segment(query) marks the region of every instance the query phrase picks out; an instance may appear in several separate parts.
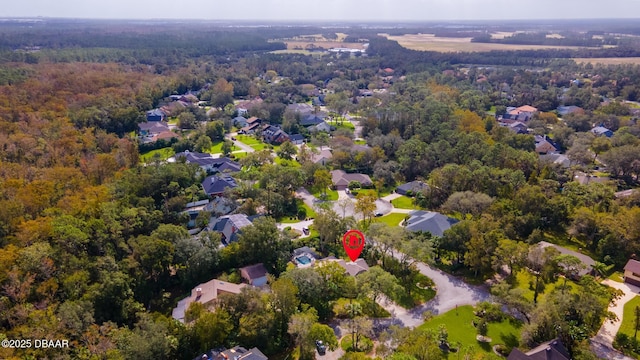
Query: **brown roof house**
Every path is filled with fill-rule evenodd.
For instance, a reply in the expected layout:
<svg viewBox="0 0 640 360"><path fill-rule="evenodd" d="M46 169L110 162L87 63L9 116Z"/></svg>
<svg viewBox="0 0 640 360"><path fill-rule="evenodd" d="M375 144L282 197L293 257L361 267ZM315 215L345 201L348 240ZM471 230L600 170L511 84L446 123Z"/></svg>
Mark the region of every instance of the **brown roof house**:
<svg viewBox="0 0 640 360"><path fill-rule="evenodd" d="M640 261L635 260L631 258L627 263L624 268L624 282L636 286L640 286Z"/></svg>
<svg viewBox="0 0 640 360"><path fill-rule="evenodd" d="M214 279L205 283L199 284L191 291L191 295L179 301L176 307L172 312L172 317L184 323L185 313L186 311L193 302L197 302L207 306L212 305L219 295L224 293L235 294L239 294L246 285L247 284L235 284L216 279Z"/></svg>
<svg viewBox="0 0 640 360"><path fill-rule="evenodd" d="M337 190L345 190L351 182L357 182L366 187L368 186L372 186L373 184L369 176L365 174L355 173L347 173L342 170L332 170L331 173L333 185Z"/></svg>
<svg viewBox="0 0 640 360"><path fill-rule="evenodd" d="M355 262L351 261L350 262L330 256L326 258L319 260L315 262L316 266L322 266L330 262L334 262L341 266L345 271L345 272L351 276L355 276L359 274L369 270L369 267L365 260L361 258L357 258Z"/></svg>
<svg viewBox="0 0 640 360"><path fill-rule="evenodd" d="M242 278L249 284L258 287L263 286L267 284L267 271L262 262L254 265L247 266L239 269Z"/></svg>

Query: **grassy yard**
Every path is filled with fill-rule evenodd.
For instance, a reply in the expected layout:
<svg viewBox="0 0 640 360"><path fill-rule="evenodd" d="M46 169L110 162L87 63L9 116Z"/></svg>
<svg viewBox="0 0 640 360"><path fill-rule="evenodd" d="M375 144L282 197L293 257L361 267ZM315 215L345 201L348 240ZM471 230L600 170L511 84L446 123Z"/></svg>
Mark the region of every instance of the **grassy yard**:
<svg viewBox="0 0 640 360"><path fill-rule="evenodd" d="M321 191L315 191L311 194L314 196L318 199L326 201L337 201L338 199L338 193L336 190L328 189L326 191L326 198L323 198L323 192Z"/></svg>
<svg viewBox="0 0 640 360"><path fill-rule="evenodd" d="M408 214L398 213L391 213L389 214L381 217L377 217L372 221L376 222L380 222L388 224L390 226L399 226L400 222L404 220L407 215Z"/></svg>
<svg viewBox="0 0 640 360"><path fill-rule="evenodd" d="M358 189L356 190L351 190L351 193L355 196L356 196L361 193L364 194L378 198L378 194L376 190L374 189Z"/></svg>
<svg viewBox="0 0 640 360"><path fill-rule="evenodd" d="M222 149L223 141L216 141L218 142L214 142L212 147L210 148L208 152L212 154L222 153ZM232 150L236 150L234 149L232 148Z"/></svg>
<svg viewBox="0 0 640 360"><path fill-rule="evenodd" d="M349 121L345 119L343 120L326 120L327 124L334 126L337 128L344 128L352 130L355 130L355 126Z"/></svg>
<svg viewBox="0 0 640 360"><path fill-rule="evenodd" d="M250 146L254 145L263 144L263 142L262 141L257 139L254 137L246 135L237 135L236 137L238 141Z"/></svg>
<svg viewBox="0 0 640 360"><path fill-rule="evenodd" d="M289 160L283 159L279 157L276 157L274 160L276 164L283 165L281 166L296 167L301 167L301 164L294 160Z"/></svg>
<svg viewBox="0 0 640 360"><path fill-rule="evenodd" d="M634 325L635 320L634 309L638 306L640 306L640 296L636 296L631 300L624 305L622 323L618 333L623 333L627 334L631 339L634 335Z"/></svg>
<svg viewBox="0 0 640 360"><path fill-rule="evenodd" d="M243 158L247 156L247 152L242 151L240 152L235 152L231 154L233 159L238 160Z"/></svg>
<svg viewBox="0 0 640 360"><path fill-rule="evenodd" d="M167 148L158 149L150 151L144 154L140 154L140 161L144 163L147 163L152 161L157 158L157 159L162 160L162 161L167 159L175 154L174 150L170 147L165 147Z"/></svg>
<svg viewBox="0 0 640 360"><path fill-rule="evenodd" d="M493 354L492 348L494 345L503 344L510 348L518 346L522 326L519 322L512 320L503 320L502 322L488 323L488 332L487 336L493 340L489 343L481 343L476 340L477 331L472 322L475 317L472 306L467 305L459 307L441 315L436 316L418 328L423 329L433 329L437 331L440 325L444 324L448 332L448 342L452 344L459 342L465 347L470 347L474 353L478 354L487 353ZM450 359L456 359L458 354L449 352L448 355Z"/></svg>
<svg viewBox="0 0 640 360"><path fill-rule="evenodd" d="M522 270L516 274L516 281L517 287L525 291L524 296L529 300L533 301L534 293L535 279L533 275L527 271ZM538 301L542 303L545 299L545 294L549 293L557 288L560 290L564 283L564 279L559 277L555 283L546 284L543 291L539 293L538 297ZM574 293L579 291L580 287L570 280L568 279L566 283L570 290L569 291Z"/></svg>
<svg viewBox="0 0 640 360"><path fill-rule="evenodd" d="M404 209L420 209L413 203L413 199L409 197L405 196L401 196L401 197L395 199L391 201L392 205L397 208Z"/></svg>
<svg viewBox="0 0 640 360"><path fill-rule="evenodd" d="M624 282L623 275L621 272L617 271L615 272L614 272L607 278L609 279L618 282L622 283Z"/></svg>

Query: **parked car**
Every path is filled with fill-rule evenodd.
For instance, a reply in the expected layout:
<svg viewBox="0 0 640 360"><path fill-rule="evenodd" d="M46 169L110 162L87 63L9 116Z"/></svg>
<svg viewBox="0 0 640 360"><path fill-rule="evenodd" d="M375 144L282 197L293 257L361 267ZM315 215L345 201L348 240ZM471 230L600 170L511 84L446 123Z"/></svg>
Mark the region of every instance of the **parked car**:
<svg viewBox="0 0 640 360"><path fill-rule="evenodd" d="M316 348L320 356L321 355L325 355L326 353L326 345L321 340L317 340L315 341L316 345Z"/></svg>
<svg viewBox="0 0 640 360"><path fill-rule="evenodd" d="M310 233L310 231L308 227L304 227L302 230L304 234L305 235L309 235Z"/></svg>
<svg viewBox="0 0 640 360"><path fill-rule="evenodd" d="M380 212L375 212L375 217L380 217L384 215Z"/></svg>
<svg viewBox="0 0 640 360"><path fill-rule="evenodd" d="M236 137L231 137L231 140L236 141L237 140Z"/></svg>

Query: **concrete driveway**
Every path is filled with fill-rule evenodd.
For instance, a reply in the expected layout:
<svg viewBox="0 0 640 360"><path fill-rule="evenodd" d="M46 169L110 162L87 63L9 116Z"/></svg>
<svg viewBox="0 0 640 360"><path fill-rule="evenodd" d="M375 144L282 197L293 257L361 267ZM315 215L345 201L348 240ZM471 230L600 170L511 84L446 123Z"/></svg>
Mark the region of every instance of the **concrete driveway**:
<svg viewBox="0 0 640 360"><path fill-rule="evenodd" d="M615 313L618 319L614 321L605 321L596 335L591 340L591 348L599 357L609 359L630 359L614 349L612 345L615 336L620 328L622 321L624 305L636 296L640 294L640 288L626 283L617 282L609 279L606 279L601 283L622 291L624 295L614 303L609 305L608 311Z"/></svg>

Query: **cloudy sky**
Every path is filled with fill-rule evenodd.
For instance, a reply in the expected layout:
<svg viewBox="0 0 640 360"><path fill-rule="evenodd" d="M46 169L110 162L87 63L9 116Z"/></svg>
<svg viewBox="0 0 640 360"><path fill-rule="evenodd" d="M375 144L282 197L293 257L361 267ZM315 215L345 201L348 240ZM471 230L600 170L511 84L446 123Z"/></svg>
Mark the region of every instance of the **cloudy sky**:
<svg viewBox="0 0 640 360"><path fill-rule="evenodd" d="M640 18L640 0L234 0L87 0L8 0L0 9L0 17L31 17L35 16L56 17L130 19L202 19L225 20L379 20L385 21L402 20L446 20L545 19Z"/></svg>

